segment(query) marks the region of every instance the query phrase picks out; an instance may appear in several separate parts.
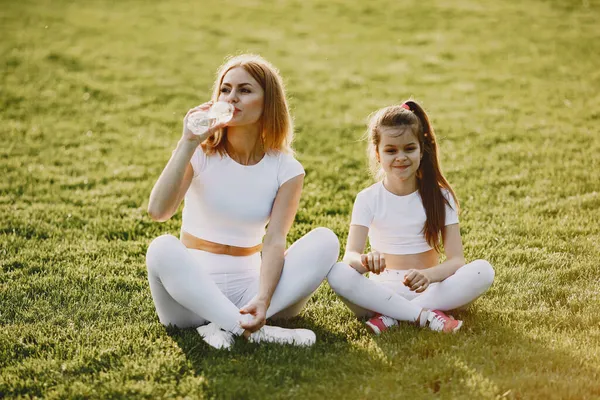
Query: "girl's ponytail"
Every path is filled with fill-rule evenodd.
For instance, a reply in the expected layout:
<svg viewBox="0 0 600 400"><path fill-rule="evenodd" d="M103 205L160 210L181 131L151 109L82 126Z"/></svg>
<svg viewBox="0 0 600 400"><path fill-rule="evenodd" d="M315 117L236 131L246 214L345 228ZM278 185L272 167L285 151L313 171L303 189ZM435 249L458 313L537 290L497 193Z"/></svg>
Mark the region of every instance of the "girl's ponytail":
<svg viewBox="0 0 600 400"><path fill-rule="evenodd" d="M435 134L425 110L418 103L409 100L403 104L416 116L419 121L418 138L420 143L422 154L420 166L417 172L418 189L421 197L426 214L426 222L424 228L425 237L428 244L440 252L441 237L441 233L445 225L445 218L446 216L445 207L447 203L450 207L450 200L444 196L442 189L446 189L458 208L458 203L455 193L441 171L438 153L438 148Z"/></svg>

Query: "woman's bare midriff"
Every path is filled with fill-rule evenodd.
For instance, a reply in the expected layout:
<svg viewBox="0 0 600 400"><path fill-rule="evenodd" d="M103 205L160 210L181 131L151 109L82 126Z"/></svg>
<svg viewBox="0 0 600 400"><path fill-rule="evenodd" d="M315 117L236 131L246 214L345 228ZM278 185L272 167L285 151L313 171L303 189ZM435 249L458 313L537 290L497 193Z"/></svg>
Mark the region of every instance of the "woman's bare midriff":
<svg viewBox="0 0 600 400"><path fill-rule="evenodd" d="M402 255L394 254L384 254L386 266L387 269L403 270L416 269L424 269L432 267L439 263L439 254L433 249L429 250L429 251L417 254L406 254Z"/></svg>

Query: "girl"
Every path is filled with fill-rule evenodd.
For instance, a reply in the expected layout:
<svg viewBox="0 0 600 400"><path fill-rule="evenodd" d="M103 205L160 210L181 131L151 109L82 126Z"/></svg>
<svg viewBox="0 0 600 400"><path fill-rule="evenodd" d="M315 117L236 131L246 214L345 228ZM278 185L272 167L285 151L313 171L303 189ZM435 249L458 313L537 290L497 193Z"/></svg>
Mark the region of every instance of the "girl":
<svg viewBox="0 0 600 400"><path fill-rule="evenodd" d="M412 100L398 106L390 106L377 111L370 119L367 133L369 142L368 150L372 171L380 181L360 192L355 200L344 260L334 266L328 275L329 284L358 317L371 317L366 324L377 335L401 321L409 321L436 331L455 332L462 326L462 321L455 320L442 312L467 305L488 290L494 280L494 270L487 261L478 260L465 265L457 214L458 203L451 187L443 175L439 165L437 141L427 115L421 106ZM438 263L442 242L447 261ZM363 255L368 235L372 251ZM368 279L361 274L370 273Z"/></svg>
<svg viewBox="0 0 600 400"><path fill-rule="evenodd" d="M249 55L233 57L218 70L212 100L228 102L234 106L233 118L225 124L215 126L202 135L194 135L187 127L187 116L199 110L207 111L212 101L191 109L184 119L182 137L152 191L147 209L154 220L165 221L175 213L184 198L184 204L180 240L168 234L157 238L150 244L147 253L148 278L157 313L162 324L196 328L206 343L218 348L230 348L234 335L243 335L253 342L265 341L310 346L315 340L314 332L303 329L286 329L263 325L268 317L289 317L297 315L337 260L339 249L337 237L328 229L318 228L310 232L286 250L286 237L296 214L303 183L304 171L291 150L292 125L281 79L276 69L261 57Z"/></svg>

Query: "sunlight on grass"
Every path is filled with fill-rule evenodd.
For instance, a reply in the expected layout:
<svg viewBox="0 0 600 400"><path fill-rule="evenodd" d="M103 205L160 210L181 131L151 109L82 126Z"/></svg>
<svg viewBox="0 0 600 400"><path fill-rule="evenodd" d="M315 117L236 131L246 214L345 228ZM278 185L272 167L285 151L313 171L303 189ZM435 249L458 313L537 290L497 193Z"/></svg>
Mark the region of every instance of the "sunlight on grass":
<svg viewBox="0 0 600 400"><path fill-rule="evenodd" d="M600 398L600 227L600 102L599 3L595 1L386 1L276 1L133 2L2 1L0 54L2 59L0 93L0 219L0 397L77 398L432 398ZM181 214L162 224L152 222L145 212L150 191L178 140L185 111L209 98L214 71L228 54L260 53L279 67L284 77L295 121L297 155L307 172L300 209L287 241L291 243L318 225L333 228L344 246L355 193L370 184L362 137L367 116L377 108L414 96L429 112L439 138L442 165L461 202L461 228L467 259L487 258L496 268L496 280L490 291L467 310L455 312L466 324L457 335L443 336L404 325L377 338L371 336L324 283L300 316L283 325L313 329L319 340L311 350L236 341L232 353L210 350L194 331L163 328L156 317L146 278L144 255L151 238L180 230Z"/></svg>

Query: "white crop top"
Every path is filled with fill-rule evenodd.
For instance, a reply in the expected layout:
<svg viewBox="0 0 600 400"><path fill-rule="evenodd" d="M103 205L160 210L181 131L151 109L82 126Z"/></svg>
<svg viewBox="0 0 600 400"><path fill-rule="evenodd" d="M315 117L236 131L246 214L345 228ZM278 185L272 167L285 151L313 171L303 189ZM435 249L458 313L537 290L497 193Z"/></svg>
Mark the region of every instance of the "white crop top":
<svg viewBox="0 0 600 400"><path fill-rule="evenodd" d="M280 152L267 153L256 165L245 166L236 162L226 155L222 157L218 154L207 156L199 146L190 160L194 173L189 189L186 193L182 218L182 230L202 239L218 243L241 247L250 247L260 244L266 231L265 228L270 218L273 204L279 187L292 178L304 174L303 166L291 155Z"/></svg>
<svg viewBox="0 0 600 400"><path fill-rule="evenodd" d="M398 196L388 191L380 181L357 194L353 209L351 224L364 226L369 228L369 239L372 249L376 250L381 253L392 254L416 254L428 251L432 248L426 241L424 233L424 225L426 221L426 213L418 190L406 196ZM449 200L451 207L446 204L445 213L445 225L455 224L459 222L453 197L447 190L442 189L442 193Z"/></svg>

